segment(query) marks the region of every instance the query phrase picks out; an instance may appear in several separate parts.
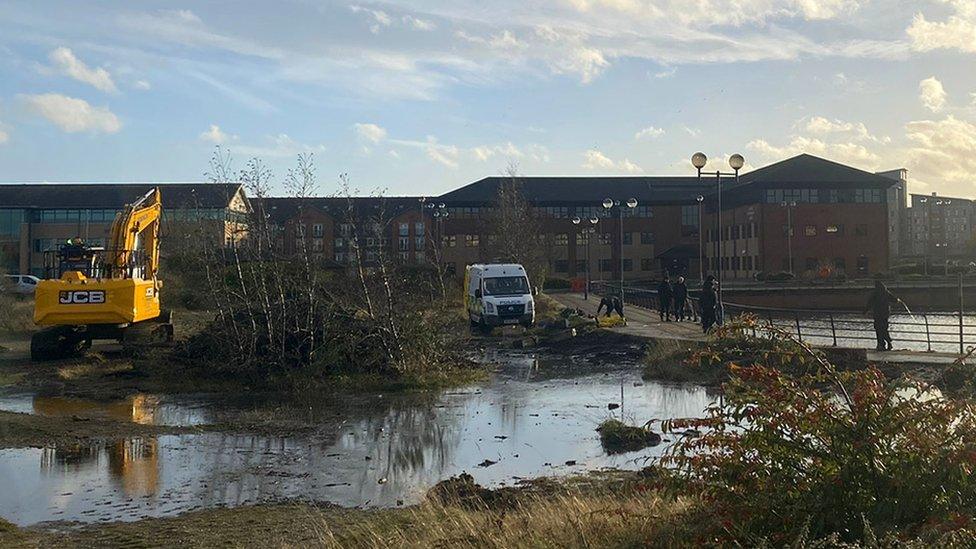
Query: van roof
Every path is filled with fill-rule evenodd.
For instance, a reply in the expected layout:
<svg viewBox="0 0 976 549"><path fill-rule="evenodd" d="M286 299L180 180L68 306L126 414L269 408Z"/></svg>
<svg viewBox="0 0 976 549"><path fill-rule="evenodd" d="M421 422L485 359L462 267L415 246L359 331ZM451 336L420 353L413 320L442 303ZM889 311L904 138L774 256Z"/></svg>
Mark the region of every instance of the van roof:
<svg viewBox="0 0 976 549"><path fill-rule="evenodd" d="M472 268L481 270L486 274L494 274L498 275L505 274L525 274L525 270L521 264L508 263L510 264L477 264L471 265Z"/></svg>

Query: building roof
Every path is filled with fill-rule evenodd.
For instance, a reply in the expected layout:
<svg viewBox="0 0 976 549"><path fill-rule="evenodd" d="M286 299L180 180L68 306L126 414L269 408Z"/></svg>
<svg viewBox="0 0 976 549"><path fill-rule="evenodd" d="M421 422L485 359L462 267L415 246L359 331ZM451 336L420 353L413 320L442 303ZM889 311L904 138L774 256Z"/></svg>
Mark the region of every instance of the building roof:
<svg viewBox="0 0 976 549"><path fill-rule="evenodd" d="M303 208L311 208L325 213L340 221L346 217L351 205L358 219L374 219L380 217L394 217L412 208L419 210L420 206L419 197L382 197L309 197L305 198L287 197L268 197L258 200L252 200L256 207L262 207L273 223L282 224L291 219L298 217L299 211Z"/></svg>
<svg viewBox="0 0 976 549"><path fill-rule="evenodd" d="M816 186L889 187L898 182L889 177L869 172L808 154L802 154L743 174L739 178L739 186L762 184L775 187L781 186L788 187L801 185Z"/></svg>
<svg viewBox="0 0 976 549"><path fill-rule="evenodd" d="M684 203L690 201L707 189L710 182L692 177L671 176L663 177L641 176L521 176L516 179L522 186L522 191L526 199L533 204L560 203L575 203L599 205L607 197L625 200L632 197L645 204ZM507 176L487 177L440 196L437 200L450 204L483 204L493 202L501 183L513 180Z"/></svg>
<svg viewBox="0 0 976 549"><path fill-rule="evenodd" d="M98 183L79 183L75 184L0 184L0 208L92 209L119 209L137 200L154 187L159 187L164 208L226 208L242 186L238 183Z"/></svg>

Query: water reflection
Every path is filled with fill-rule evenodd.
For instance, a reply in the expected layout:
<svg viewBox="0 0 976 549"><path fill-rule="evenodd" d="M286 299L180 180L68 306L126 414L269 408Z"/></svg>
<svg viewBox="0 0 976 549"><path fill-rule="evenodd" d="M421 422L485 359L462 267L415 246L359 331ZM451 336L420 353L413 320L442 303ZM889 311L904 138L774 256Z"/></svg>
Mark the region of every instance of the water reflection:
<svg viewBox="0 0 976 549"><path fill-rule="evenodd" d="M626 416L636 422L673 417L698 416L713 399L702 387L641 384L637 371L617 371L579 377L533 381L531 371L547 369L530 357L520 357L505 374L482 386L448 392L436 398L377 397L362 405L343 409L343 417L328 429L338 435L326 440L314 436L272 437L217 432L125 439L103 444L60 446L56 448L0 450L0 475L6 487L0 494L0 516L22 525L57 519L83 520L133 520L146 516L163 516L214 505L234 505L287 498L334 502L347 506L390 506L418 501L429 487L441 479L467 471L483 484L500 485L522 478L568 474L601 467L635 468L661 453L667 445L612 457L603 453L595 428L599 422L621 410L608 411L607 403L618 403L623 386ZM180 401L147 397L130 399L120 403L98 404L40 397L33 400L33 411L46 414L99 415L154 423L175 418L223 417L234 412L227 404L191 402L182 411ZM331 417L330 413L303 412L303 417ZM11 408L11 403L0 397L0 407Z"/></svg>

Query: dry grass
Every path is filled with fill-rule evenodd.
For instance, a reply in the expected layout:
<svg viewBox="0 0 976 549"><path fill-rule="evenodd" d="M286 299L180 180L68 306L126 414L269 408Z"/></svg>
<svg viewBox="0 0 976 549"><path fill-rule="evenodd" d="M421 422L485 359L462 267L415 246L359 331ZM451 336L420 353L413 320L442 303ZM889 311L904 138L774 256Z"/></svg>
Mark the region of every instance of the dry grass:
<svg viewBox="0 0 976 549"><path fill-rule="evenodd" d="M0 293L0 334L13 335L25 335L34 331L35 327L33 321L33 299L30 298Z"/></svg>
<svg viewBox="0 0 976 549"><path fill-rule="evenodd" d="M429 501L409 508L366 511L296 504L270 505L200 511L172 518L89 526L71 530L22 530L10 532L6 540L0 529L0 545L15 540L12 546L107 547L152 547L164 540L167 545L192 546L319 547L410 548L452 547L473 548L692 546L702 515L696 499L664 497L652 491L640 492L636 483L625 487L611 481L586 487L561 486L538 492L522 491L500 502L476 505Z"/></svg>
<svg viewBox="0 0 976 549"><path fill-rule="evenodd" d="M367 522L334 527L320 520L321 540L326 547L365 547L377 549L411 547L507 548L512 547L628 547L679 543L677 535L683 532L683 514L693 509L695 502L689 499L668 499L653 495L604 493L600 494L567 493L551 496L534 496L511 509L467 509L460 506L428 503L400 513L380 515Z"/></svg>

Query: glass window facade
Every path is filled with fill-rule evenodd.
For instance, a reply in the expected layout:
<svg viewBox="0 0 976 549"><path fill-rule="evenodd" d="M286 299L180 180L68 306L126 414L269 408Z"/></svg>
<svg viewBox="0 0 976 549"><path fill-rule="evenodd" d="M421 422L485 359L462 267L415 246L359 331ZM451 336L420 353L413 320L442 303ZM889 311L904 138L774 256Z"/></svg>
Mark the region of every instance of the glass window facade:
<svg viewBox="0 0 976 549"><path fill-rule="evenodd" d="M25 210L19 209L0 209L0 238L6 238L10 237L14 238L19 237L21 225L25 219Z"/></svg>

